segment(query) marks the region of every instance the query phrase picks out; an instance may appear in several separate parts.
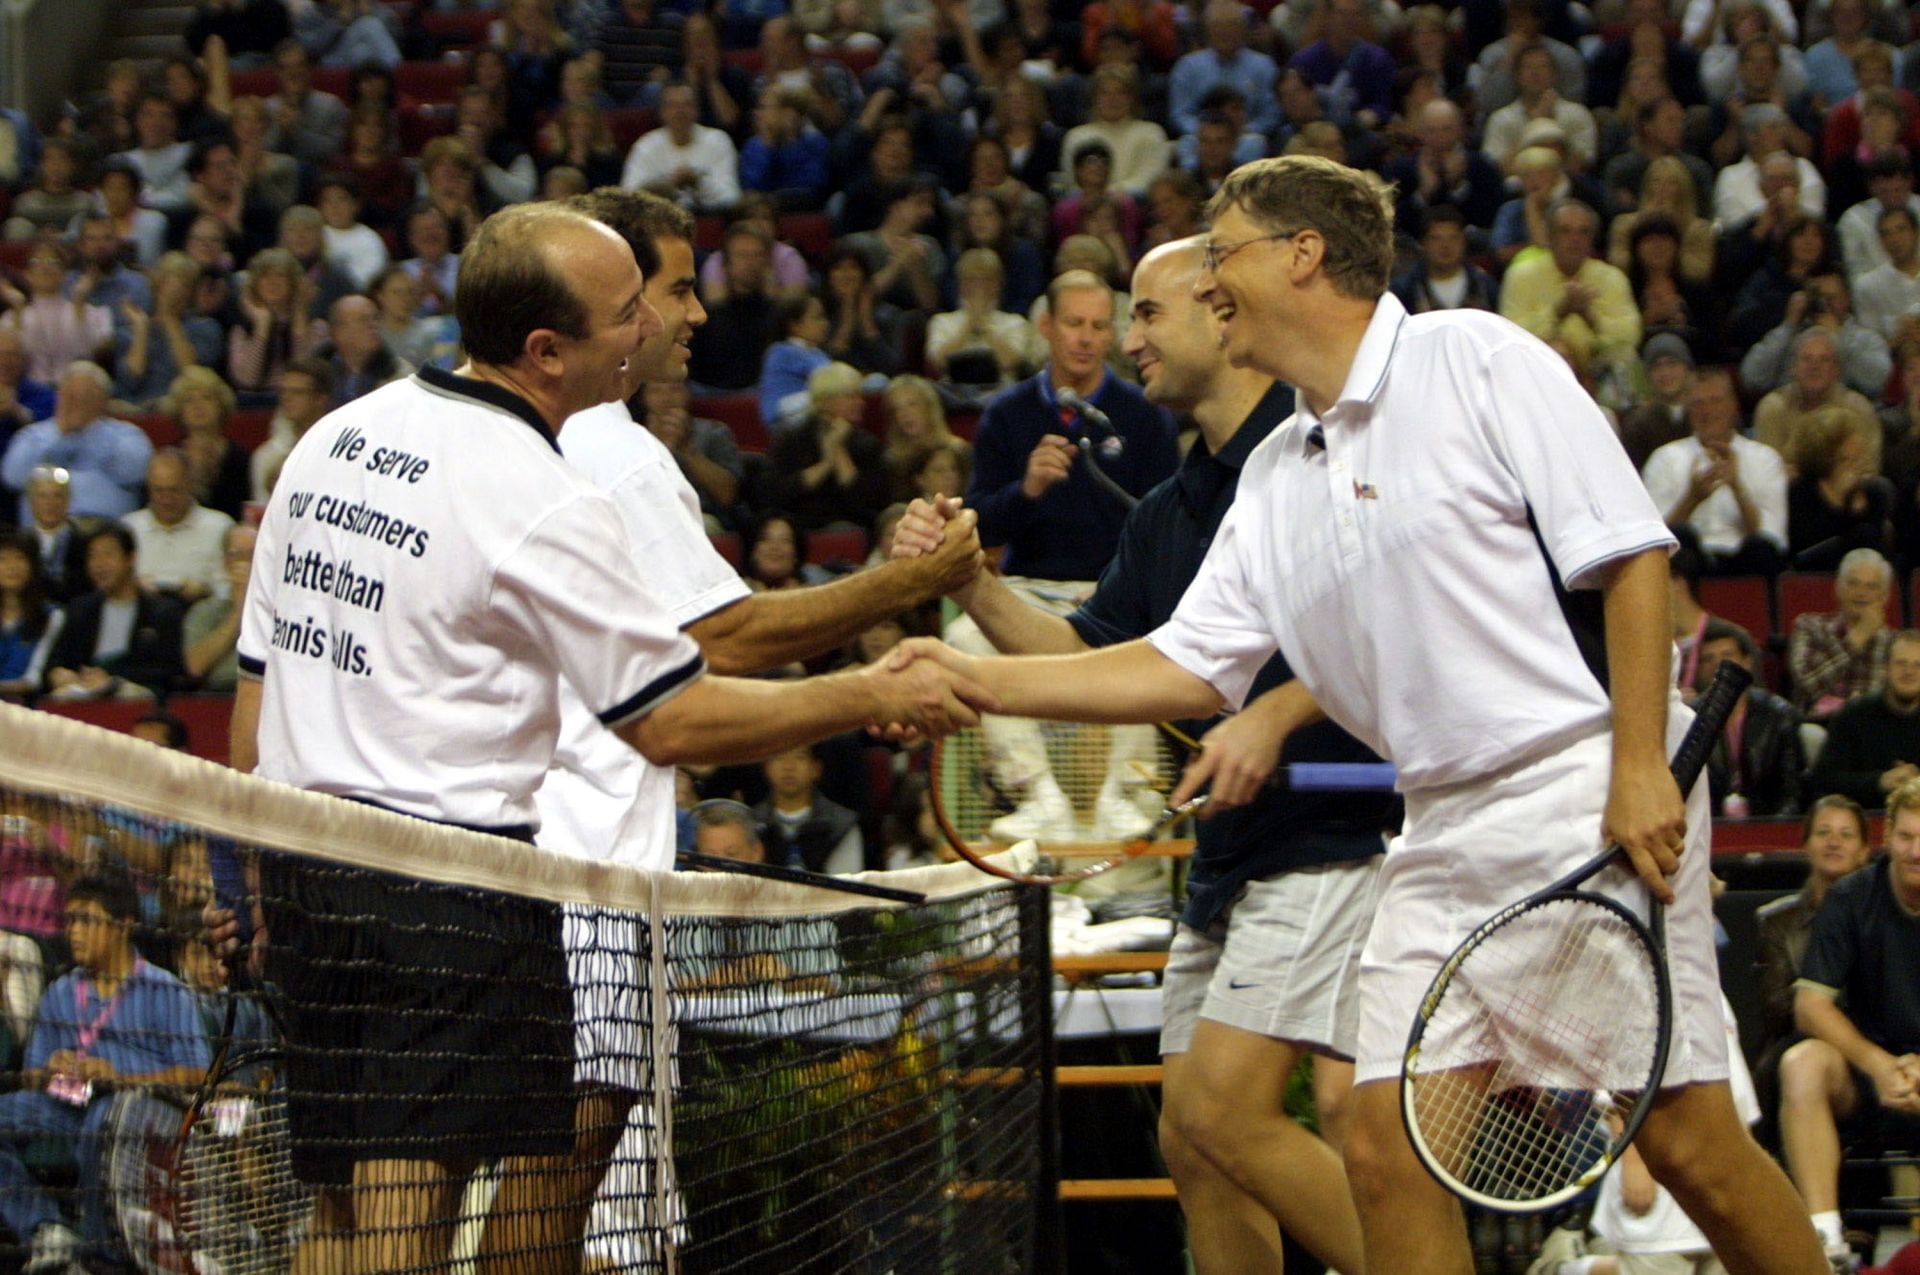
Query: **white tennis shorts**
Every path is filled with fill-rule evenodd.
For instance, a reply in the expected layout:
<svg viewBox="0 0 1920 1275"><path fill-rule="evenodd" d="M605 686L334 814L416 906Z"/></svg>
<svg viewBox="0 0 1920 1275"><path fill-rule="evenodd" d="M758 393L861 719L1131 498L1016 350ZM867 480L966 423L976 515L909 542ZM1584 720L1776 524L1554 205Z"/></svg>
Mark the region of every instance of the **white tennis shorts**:
<svg viewBox="0 0 1920 1275"><path fill-rule="evenodd" d="M1343 1059L1352 1058L1358 1033L1360 955L1374 916L1382 856L1291 871L1249 883L1217 921L1205 931L1179 926L1164 976L1162 1055L1187 1051L1198 1019L1204 1018L1266 1037L1294 1042Z"/></svg>
<svg viewBox="0 0 1920 1275"><path fill-rule="evenodd" d="M1600 831L1611 769L1611 735L1605 728L1482 780L1407 794L1405 832L1391 842L1383 869L1379 907L1360 962L1361 1019L1355 1084L1397 1077L1420 1000L1445 959L1470 931L1499 910L1570 872L1602 848ZM1704 775L1688 798L1688 845L1673 883L1677 902L1667 910L1666 927L1674 1002L1674 1033L1666 1076L1668 1087L1728 1079L1710 891L1710 811ZM1615 898L1644 918L1647 891L1627 869L1605 871L1586 887ZM1675 698L1669 722L1669 750L1676 746L1692 716Z"/></svg>

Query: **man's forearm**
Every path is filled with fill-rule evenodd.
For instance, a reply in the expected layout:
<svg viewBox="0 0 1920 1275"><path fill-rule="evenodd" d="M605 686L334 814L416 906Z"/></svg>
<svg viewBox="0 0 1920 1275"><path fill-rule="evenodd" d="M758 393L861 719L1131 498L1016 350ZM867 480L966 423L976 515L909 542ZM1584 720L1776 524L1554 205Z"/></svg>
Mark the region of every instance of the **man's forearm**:
<svg viewBox="0 0 1920 1275"><path fill-rule="evenodd" d="M251 773L258 765L257 730L264 687L261 680L243 675L237 681L234 704L230 718L229 763L233 768L244 773Z"/></svg>
<svg viewBox="0 0 1920 1275"><path fill-rule="evenodd" d="M1222 697L1210 684L1172 662L1143 639L1075 654L1023 657L982 657L971 661L971 672L1001 703L1006 715L1097 723L1129 724L1211 716L1223 707Z"/></svg>
<svg viewBox="0 0 1920 1275"><path fill-rule="evenodd" d="M921 603L933 595L929 562L916 559L885 563L816 587L756 593L687 627L686 632L699 643L712 671L728 675L756 673L791 662L805 660L843 646L867 628Z"/></svg>
<svg viewBox="0 0 1920 1275"><path fill-rule="evenodd" d="M652 763L663 766L693 763L730 764L761 760L781 751L861 727L887 714L872 680L860 673L847 672L799 681L772 681L714 676L703 677L637 721L618 728L617 733Z"/></svg>
<svg viewBox="0 0 1920 1275"><path fill-rule="evenodd" d="M1001 653L1013 655L1066 655L1088 650L1087 644L1067 620L1032 605L1006 585L1000 577L983 569L968 590L954 596L991 644Z"/></svg>
<svg viewBox="0 0 1920 1275"><path fill-rule="evenodd" d="M1616 763L1665 763L1668 687L1673 643L1665 548L1653 548L1613 565L1603 587L1605 628L1611 702L1614 758Z"/></svg>
<svg viewBox="0 0 1920 1275"><path fill-rule="evenodd" d="M1829 995L1804 986L1795 990L1794 1015L1797 1026L1808 1035L1823 1041L1837 1050L1853 1067L1870 1072L1891 1058L1891 1054L1862 1034Z"/></svg>

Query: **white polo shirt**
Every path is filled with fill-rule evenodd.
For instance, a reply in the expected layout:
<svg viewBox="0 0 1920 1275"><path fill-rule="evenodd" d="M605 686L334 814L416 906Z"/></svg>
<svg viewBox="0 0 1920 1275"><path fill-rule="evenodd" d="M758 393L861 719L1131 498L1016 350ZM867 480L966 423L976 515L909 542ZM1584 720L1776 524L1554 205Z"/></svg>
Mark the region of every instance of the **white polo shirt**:
<svg viewBox="0 0 1920 1275"><path fill-rule="evenodd" d="M1742 484L1759 513L1759 533L1784 551L1788 545L1788 481L1783 459L1772 446L1736 433L1730 445ZM1696 438L1689 436L1660 446L1649 457L1643 469L1643 482L1655 506L1664 515L1677 507L1686 491L1694 470L1708 464L1704 449ZM1715 490L1695 508L1688 521L1705 549L1721 552L1736 551L1745 537L1745 525L1734 493L1725 487Z"/></svg>
<svg viewBox="0 0 1920 1275"><path fill-rule="evenodd" d="M263 678L258 774L297 786L371 800L412 815L484 828L527 828L536 822L533 795L551 765L560 726L559 684L569 682L602 723L614 727L644 714L700 677L705 663L642 578L613 503L563 460L543 420L524 400L502 388L430 368L372 392L322 419L288 459L262 524L238 650L242 673Z"/></svg>
<svg viewBox="0 0 1920 1275"><path fill-rule="evenodd" d="M135 538L138 554L138 575L151 587L166 588L191 580L209 587L216 596L225 597L231 589L225 573L225 536L235 523L229 515L195 503L188 514L172 527L162 525L147 506L128 514L122 521Z"/></svg>
<svg viewBox="0 0 1920 1275"><path fill-rule="evenodd" d="M1673 543L1604 417L1553 350L1503 317L1472 310L1410 316L1392 294L1381 297L1337 401L1322 420L1304 406L1252 452L1236 500L1175 616L1148 638L1166 657L1209 682L1236 708L1276 646L1333 720L1397 765L1403 791L1477 779L1609 718L1609 697L1582 661L1527 515L1530 509L1560 577L1576 588L1597 584L1595 569L1624 556ZM1325 448L1309 439L1318 425Z"/></svg>
<svg viewBox="0 0 1920 1275"><path fill-rule="evenodd" d="M638 567L674 624L682 628L745 597L751 590L713 546L702 521L698 499L669 450L617 401L569 417L558 436L563 456L614 502ZM539 844L564 852L658 871L671 870L675 848L674 769L654 765L607 729L568 686L561 687L562 727L554 764L537 794L541 826Z"/></svg>

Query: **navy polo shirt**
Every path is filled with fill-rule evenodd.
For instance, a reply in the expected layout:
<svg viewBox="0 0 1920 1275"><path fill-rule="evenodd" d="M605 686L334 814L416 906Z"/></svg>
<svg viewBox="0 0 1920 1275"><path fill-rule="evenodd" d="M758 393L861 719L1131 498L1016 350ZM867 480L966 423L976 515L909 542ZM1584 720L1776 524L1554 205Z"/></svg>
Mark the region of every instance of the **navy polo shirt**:
<svg viewBox="0 0 1920 1275"><path fill-rule="evenodd" d="M1233 499L1244 463L1253 450L1294 412L1292 387L1275 384L1217 456L1197 441L1178 472L1148 492L1124 524L1116 553L1099 578L1097 590L1068 620L1091 647L1109 646L1145 636L1170 618L1196 574ZM1249 805L1197 822L1197 845L1189 877L1189 902L1181 920L1199 930L1211 925L1247 882L1294 869L1367 858L1384 850L1381 832L1399 826L1401 800L1393 793L1288 793L1271 789ZM1283 748L1282 762L1379 762L1379 757L1329 720L1293 732ZM1256 676L1249 701L1293 678L1285 657L1277 653ZM1212 722L1177 723L1190 736L1199 736Z"/></svg>
<svg viewBox="0 0 1920 1275"><path fill-rule="evenodd" d="M1021 491L1030 453L1047 433L1081 439L1081 421L1067 423L1053 395L1048 368L1007 389L988 404L975 437L973 471L965 502L977 512L982 544L1008 547L1002 567L1007 574L1041 579L1083 581L1097 579L1113 556L1128 509L1115 495L1096 484L1084 457L1077 458L1067 478L1032 500ZM1108 372L1089 400L1112 420L1113 431L1089 425L1086 434L1101 470L1130 494L1140 496L1174 472L1180 461L1172 419L1134 387Z"/></svg>

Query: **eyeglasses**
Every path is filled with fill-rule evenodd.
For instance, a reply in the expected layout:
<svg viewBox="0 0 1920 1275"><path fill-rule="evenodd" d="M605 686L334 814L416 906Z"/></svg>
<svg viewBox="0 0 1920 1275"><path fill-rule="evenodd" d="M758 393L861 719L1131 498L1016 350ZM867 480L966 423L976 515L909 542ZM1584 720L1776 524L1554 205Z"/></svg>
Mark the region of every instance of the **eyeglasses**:
<svg viewBox="0 0 1920 1275"><path fill-rule="evenodd" d="M1206 243L1203 250L1203 260L1205 268L1210 273L1217 272L1223 262L1229 257L1247 246L1268 241L1285 240L1296 237L1302 231L1294 231L1254 237L1224 246L1210 239Z"/></svg>

